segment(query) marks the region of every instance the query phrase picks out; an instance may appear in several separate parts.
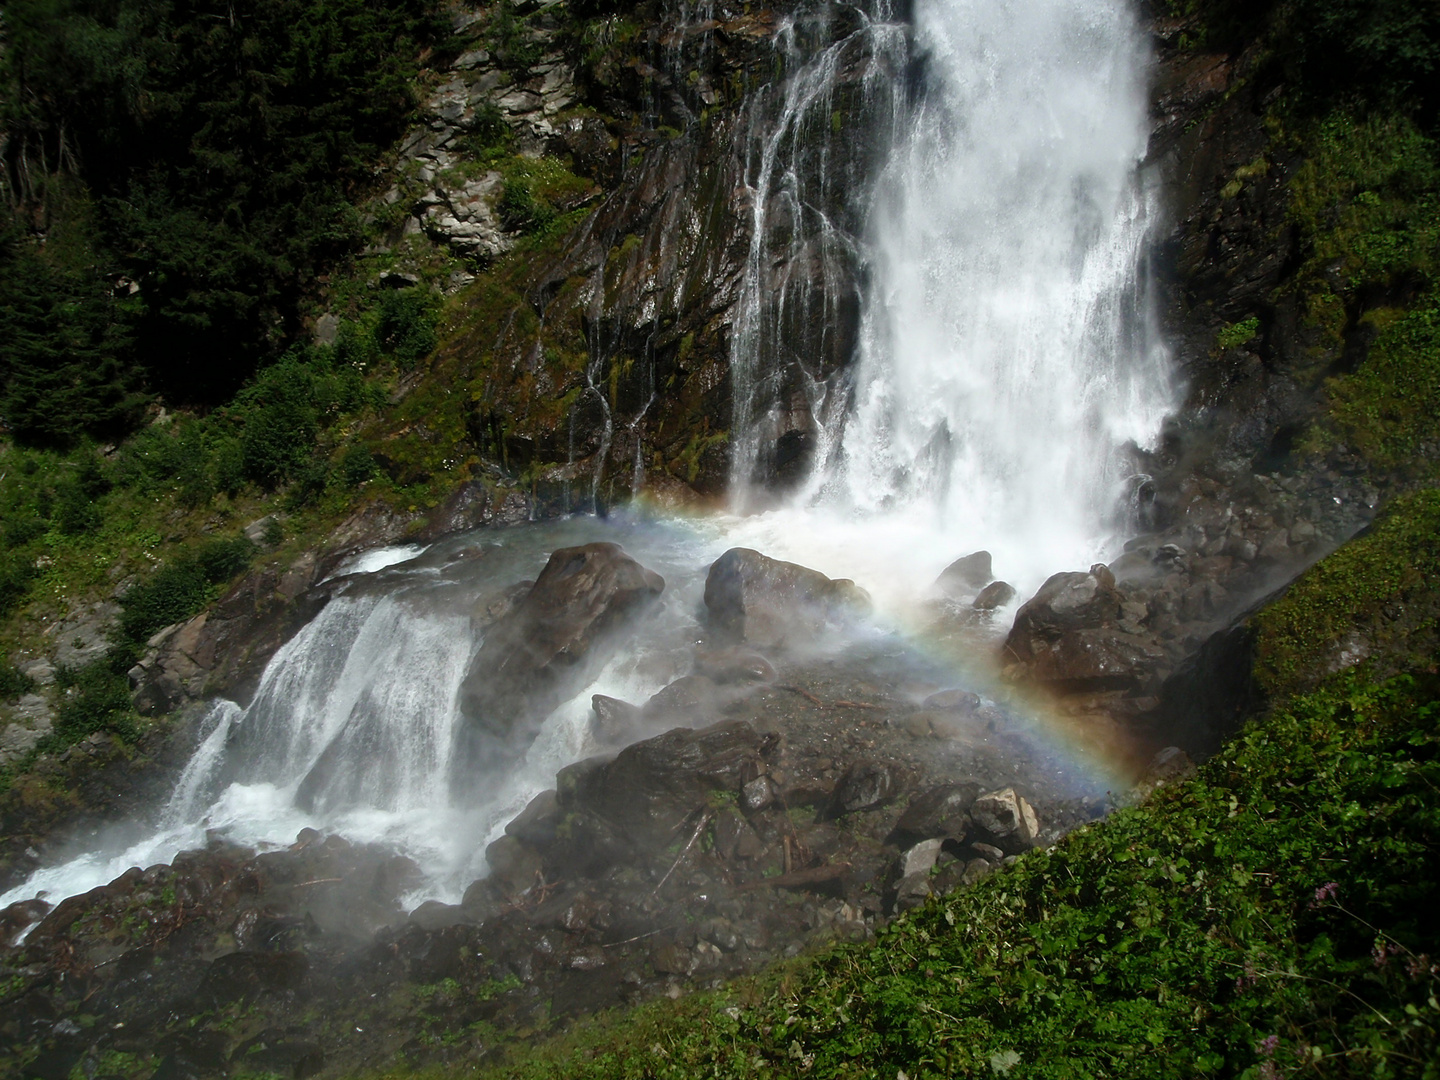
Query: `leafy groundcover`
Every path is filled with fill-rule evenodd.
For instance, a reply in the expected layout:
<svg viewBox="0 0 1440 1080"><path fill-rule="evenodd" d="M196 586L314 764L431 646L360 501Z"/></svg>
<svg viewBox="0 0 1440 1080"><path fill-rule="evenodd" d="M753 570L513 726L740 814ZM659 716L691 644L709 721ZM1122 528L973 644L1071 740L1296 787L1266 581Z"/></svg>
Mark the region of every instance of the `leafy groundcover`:
<svg viewBox="0 0 1440 1080"><path fill-rule="evenodd" d="M849 945L726 989L584 1025L555 1043L513 1051L492 1074L525 1078L768 1077L1124 1077L1440 1076L1440 968L1434 960L1440 823L1440 679L1420 673L1373 684L1354 679L1299 698L1241 735L1197 776L1025 858L968 890L931 903L886 927L875 945Z"/></svg>

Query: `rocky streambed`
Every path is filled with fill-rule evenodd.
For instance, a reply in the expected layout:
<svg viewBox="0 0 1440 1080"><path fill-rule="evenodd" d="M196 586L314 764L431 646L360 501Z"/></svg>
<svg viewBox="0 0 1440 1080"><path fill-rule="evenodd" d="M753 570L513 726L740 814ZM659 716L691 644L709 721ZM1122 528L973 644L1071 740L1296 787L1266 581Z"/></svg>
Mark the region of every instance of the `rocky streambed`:
<svg viewBox="0 0 1440 1080"><path fill-rule="evenodd" d="M593 694L585 743L595 753L563 768L484 851L488 870L454 903L413 901L425 883L421 866L392 848L306 828L288 845L257 851L214 833L203 847L56 904L27 900L0 912L0 970L8 1064L25 1077L107 1076L342 1075L364 1065L480 1057L578 1014L710 985L836 937L858 939L931 894L966 886L1002 863L1102 813L1156 748L1135 740L1118 766L1112 738L1088 747L1066 739L1000 682L954 685L955 669L869 621L863 589L746 549L731 549L711 566L686 652L690 670L641 702ZM482 730L494 754L518 753L537 716L577 689L644 621L664 583L612 543L556 550L538 579L502 590L484 603L485 641L465 678L466 731ZM1102 625L1119 590L1106 570L1056 578L1022 611L1018 626ZM961 631L993 649L1000 634L972 602ZM1182 770L1188 759L1172 747L1152 762L1152 779ZM982 594L991 584L971 560L968 587ZM497 735L497 716L516 723Z"/></svg>

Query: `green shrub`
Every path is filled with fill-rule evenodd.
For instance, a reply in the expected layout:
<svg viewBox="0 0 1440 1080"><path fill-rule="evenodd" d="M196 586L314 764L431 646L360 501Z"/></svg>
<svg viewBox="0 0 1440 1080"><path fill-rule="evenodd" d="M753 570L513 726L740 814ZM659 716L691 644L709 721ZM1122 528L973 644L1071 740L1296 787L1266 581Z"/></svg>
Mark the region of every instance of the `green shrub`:
<svg viewBox="0 0 1440 1080"><path fill-rule="evenodd" d="M214 587L226 583L245 569L254 553L254 545L243 537L210 540L182 554L161 568L148 580L132 587L121 599L120 640L135 645L142 644L160 629L188 619L199 611L214 595Z"/></svg>
<svg viewBox="0 0 1440 1080"><path fill-rule="evenodd" d="M56 524L64 535L79 535L98 528L102 520L101 510L97 502L87 495L80 484L68 478L57 486L54 516Z"/></svg>
<svg viewBox="0 0 1440 1080"><path fill-rule="evenodd" d="M35 681L10 663L4 655L0 653L0 701L10 701L32 692L36 686Z"/></svg>
<svg viewBox="0 0 1440 1080"><path fill-rule="evenodd" d="M195 561L206 581L213 586L229 581L247 569L256 551L255 545L244 535L231 538L215 538L202 543L195 551Z"/></svg>
<svg viewBox="0 0 1440 1080"><path fill-rule="evenodd" d="M1340 548L1297 579L1282 598L1262 611L1256 621L1258 634L1255 675L1271 695L1284 695L1318 681L1334 666L1347 639L1366 642L1365 649L1404 658L1408 664L1421 664L1435 643L1440 610L1436 602L1435 582L1440 573L1440 491L1430 489L1401 497L1389 505L1368 532Z"/></svg>
<svg viewBox="0 0 1440 1080"><path fill-rule="evenodd" d="M525 176L516 176L505 181L503 192L497 206L502 225L508 230L528 233L540 231L556 219L557 211L549 202L536 196L532 182Z"/></svg>
<svg viewBox="0 0 1440 1080"><path fill-rule="evenodd" d="M78 669L57 669L57 684L64 691L47 748L52 749L73 744L97 731L109 731L128 741L134 739L138 730L126 671L133 661L133 654L125 650L113 650L108 655Z"/></svg>
<svg viewBox="0 0 1440 1080"><path fill-rule="evenodd" d="M1221 330L1217 336L1217 346L1221 349L1235 348L1248 343L1259 333L1260 325L1258 317L1252 316L1239 322L1228 325Z"/></svg>
<svg viewBox="0 0 1440 1080"><path fill-rule="evenodd" d="M340 460L338 472L340 481L348 488L356 488L373 477L377 471L377 465L370 449L361 443L347 448Z"/></svg>
<svg viewBox="0 0 1440 1080"><path fill-rule="evenodd" d="M33 562L21 555L9 552L0 553L0 618L6 617L18 608L25 601L35 574Z"/></svg>
<svg viewBox="0 0 1440 1080"><path fill-rule="evenodd" d="M438 317L434 295L420 288L387 291L380 302L375 338L381 348L403 368L411 368L433 350L437 342L435 329Z"/></svg>
<svg viewBox="0 0 1440 1080"><path fill-rule="evenodd" d="M325 493L331 477L330 465L323 457L316 455L309 459L297 473L286 495L285 504L288 510L299 510L317 501Z"/></svg>
<svg viewBox="0 0 1440 1080"><path fill-rule="evenodd" d="M6 518L1 536L5 548L14 549L25 547L45 534L48 528L46 522L31 509L25 508Z"/></svg>

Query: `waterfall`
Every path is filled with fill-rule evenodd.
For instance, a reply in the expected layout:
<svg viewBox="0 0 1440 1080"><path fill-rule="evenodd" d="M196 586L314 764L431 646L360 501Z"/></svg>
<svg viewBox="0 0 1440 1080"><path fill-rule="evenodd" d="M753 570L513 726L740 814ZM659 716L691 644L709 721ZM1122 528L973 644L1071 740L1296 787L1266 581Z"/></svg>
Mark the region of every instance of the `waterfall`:
<svg viewBox="0 0 1440 1080"><path fill-rule="evenodd" d="M913 33L921 71L919 93L875 190L867 237L869 283L847 408L826 419L803 503L906 522L921 534L946 537L951 548L987 546L1036 571L1060 569L1100 556L1130 466L1125 450L1153 439L1174 400L1165 354L1151 326L1141 271L1154 207L1138 166L1146 147L1145 54L1133 11L1125 0L918 0Z"/></svg>
<svg viewBox="0 0 1440 1080"><path fill-rule="evenodd" d="M907 50L904 28L889 20L888 4L881 0L873 14L850 8L856 26L846 33L822 19L837 17L826 9L818 26L788 18L778 28L774 46L787 77L749 100L739 147L749 208L749 245L741 280L730 352L733 398L730 486L732 503L743 510L757 501L756 481L773 467L789 389L817 388L846 359L851 342L845 313L856 305L861 252L857 239L862 226L873 156L883 149L901 106L900 81ZM833 42L816 50L815 39Z"/></svg>
<svg viewBox="0 0 1440 1080"><path fill-rule="evenodd" d="M96 851L42 871L0 899L0 905L44 891L65 896L203 843L209 829L251 846L287 845L304 826L386 843L417 860L427 876L426 895L454 899L483 869L484 843L565 765L586 753L590 693L638 702L690 669L706 568L728 546L749 546L860 582L885 616L892 594L917 596L949 560L981 546L994 550L996 569L1027 593L1052 571L1086 566L1114 538L1116 509L1141 485L1126 449L1153 439L1174 398L1165 355L1150 324L1142 267L1154 207L1137 166L1145 150L1144 47L1126 0L916 0L912 28L891 20L886 9L825 8L781 24L775 45L786 76L747 100L738 144L752 225L732 336L732 490L739 509L754 508L753 480L776 466L778 434L802 414L812 440L810 473L788 504L765 513L687 523L580 519L451 538L428 549L377 554L349 567L323 611L273 656L250 703L216 702L202 723L196 751L156 826L121 850ZM505 775L476 775L457 793L448 766L460 723L456 693L484 632L471 615L541 568L553 549L597 539L615 540L668 582L655 614L587 689L551 714L523 764ZM610 416L594 363L586 395L605 409L605 440L643 422L656 388L631 419ZM602 356L604 268L592 279L592 359ZM600 503L598 470L588 500Z"/></svg>

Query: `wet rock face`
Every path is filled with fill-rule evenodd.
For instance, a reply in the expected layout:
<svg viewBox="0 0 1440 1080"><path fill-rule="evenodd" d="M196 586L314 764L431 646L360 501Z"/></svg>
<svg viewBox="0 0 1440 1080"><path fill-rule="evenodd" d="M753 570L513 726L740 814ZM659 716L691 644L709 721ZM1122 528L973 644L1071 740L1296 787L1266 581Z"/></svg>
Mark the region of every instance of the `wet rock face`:
<svg viewBox="0 0 1440 1080"><path fill-rule="evenodd" d="M559 808L568 815L562 828L569 832L569 848L579 855L593 847L613 846L616 841L642 852L656 852L673 841L686 818L707 806L713 792L734 795L766 771L766 756L773 755L779 740L759 734L746 722L728 722L699 731L677 729L625 748L611 761L599 763L583 762L562 771L557 778Z"/></svg>
<svg viewBox="0 0 1440 1080"><path fill-rule="evenodd" d="M799 565L773 559L750 549L736 548L726 552L712 566L707 577L704 596L710 628L721 642L743 642L758 648L802 647L815 641L828 630L869 609L869 595L848 579L833 580L820 573Z"/></svg>
<svg viewBox="0 0 1440 1080"><path fill-rule="evenodd" d="M1153 676L1155 667L1165 659L1164 651L1144 634L1121 626L1124 599L1107 567L1096 566L1088 573L1067 572L1053 575L1020 610L1002 651L1010 678L1027 680L1063 692L1119 690L1135 690Z"/></svg>
<svg viewBox="0 0 1440 1080"><path fill-rule="evenodd" d="M562 770L553 789L535 797L486 851L489 875L468 886L459 905L430 900L406 916L399 901L416 887L414 864L391 854L305 831L290 848L257 854L217 842L166 867L130 871L109 885L56 906L23 905L0 914L0 932L10 939L39 919L20 949L0 943L0 985L20 987L0 1010L0 1074L12 1046L50 1054L68 1070L113 1052L148 1056L163 1076L235 1074L259 1066L281 1075L352 1075L405 1058L421 1066L486 1052L471 1031L537 1028L556 1019L682 991L750 971L827 938L864 939L887 917L977 879L1018 850L1094 815L1015 734L1002 731L1005 713L962 689L928 693L929 712L971 725L964 734L915 736L901 723L922 696L882 658L851 652L821 661L775 657L770 681L717 682L699 674L672 683L669 715L686 724ZM602 697L594 703L633 727L630 738L651 734L645 708ZM751 654L706 655L710 671L755 671ZM715 697L686 703L679 692L707 684ZM95 1015L107 1022L83 1027L74 1018ZM726 719L705 725L714 708Z"/></svg>
<svg viewBox="0 0 1440 1080"><path fill-rule="evenodd" d="M563 700L577 692L614 651L627 630L663 592L664 580L626 555L617 544L597 543L555 551L529 593L490 629L460 689L461 709L472 727L505 748L533 734L534 727Z"/></svg>

